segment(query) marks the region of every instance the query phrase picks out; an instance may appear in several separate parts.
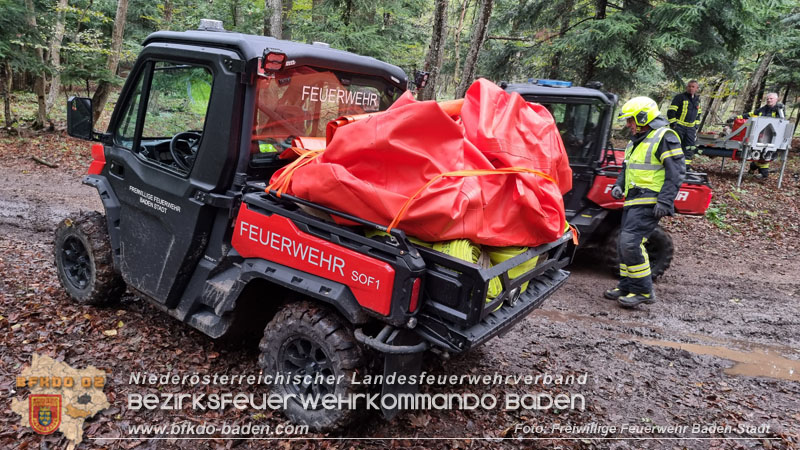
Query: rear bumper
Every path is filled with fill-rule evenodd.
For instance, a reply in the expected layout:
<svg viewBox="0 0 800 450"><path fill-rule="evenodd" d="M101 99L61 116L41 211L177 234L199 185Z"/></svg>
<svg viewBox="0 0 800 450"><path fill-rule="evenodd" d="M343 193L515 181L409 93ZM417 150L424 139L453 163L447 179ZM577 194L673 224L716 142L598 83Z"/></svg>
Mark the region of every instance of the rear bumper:
<svg viewBox="0 0 800 450"><path fill-rule="evenodd" d="M490 313L478 323L470 327L462 328L448 324L434 316L423 314L418 315L419 322L414 331L433 345L454 353L459 353L479 345L498 335L507 331L538 307L551 295L564 284L570 274L559 267L554 267L530 281L528 288L514 305L505 304L496 311Z"/></svg>

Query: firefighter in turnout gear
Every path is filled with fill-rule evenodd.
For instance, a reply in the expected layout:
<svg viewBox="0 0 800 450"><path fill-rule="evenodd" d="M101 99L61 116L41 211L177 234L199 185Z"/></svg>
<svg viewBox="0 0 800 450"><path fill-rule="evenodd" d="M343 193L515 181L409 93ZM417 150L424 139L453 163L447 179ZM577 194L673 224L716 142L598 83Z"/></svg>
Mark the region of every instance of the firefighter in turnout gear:
<svg viewBox="0 0 800 450"><path fill-rule="evenodd" d="M691 170L691 166L696 149L696 135L697 129L700 123L701 112L700 97L696 93L699 87L697 80L691 80L687 84L685 92L675 96L667 112L667 117L671 127L679 136L684 154L687 171Z"/></svg>
<svg viewBox="0 0 800 450"><path fill-rule="evenodd" d="M785 118L784 113L784 105L778 102L778 94L773 92L766 95L766 105L763 106L750 113L743 114L735 117L740 119L761 116L780 118ZM749 169L749 173L753 174L757 171L759 172L757 176L761 179L766 179L769 174L769 162L762 160L757 161L751 161Z"/></svg>
<svg viewBox="0 0 800 450"><path fill-rule="evenodd" d="M685 174L685 162L680 140L677 133L668 126L668 121L659 115L660 111L656 102L647 97L635 97L622 106L619 119L627 119L627 125L633 137L625 149L625 159L622 169L612 190L612 196L618 199L625 198L618 247L620 262L620 280L616 288L605 291L604 296L609 299L616 300L621 306L631 308L643 303L651 304L655 301L648 255L644 245L661 218L674 213L674 201Z"/></svg>

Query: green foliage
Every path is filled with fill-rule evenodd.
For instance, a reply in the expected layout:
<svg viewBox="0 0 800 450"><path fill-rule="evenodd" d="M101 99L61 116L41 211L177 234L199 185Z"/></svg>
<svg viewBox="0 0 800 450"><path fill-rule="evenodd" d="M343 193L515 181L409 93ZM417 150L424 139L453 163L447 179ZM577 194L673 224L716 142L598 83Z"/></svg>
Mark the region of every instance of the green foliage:
<svg viewBox="0 0 800 450"><path fill-rule="evenodd" d="M767 90L800 93L800 7L795 0L620 0L496 0L488 35L478 61L477 75L496 80L521 81L530 78L554 77L580 83L592 80L602 81L607 88L625 97L632 94L651 96L660 101L669 98L688 78L728 81L734 94L748 80L761 55L770 50L776 54L767 79ZM395 64L409 72L422 66L430 39L434 0L284 0L284 33L299 42L323 41L334 47L373 57ZM141 42L155 30L183 31L196 28L202 18L222 20L227 30L262 35L266 17L265 0L130 0L120 62L120 72L129 70L141 48ZM61 54L61 78L66 87L88 91L100 81L120 85L122 79L106 70L117 0L71 0L64 10L65 31ZM0 64L8 63L13 72L50 73L57 69L40 65L35 57L36 49L47 51L58 14L55 1L34 0L37 28L28 27L25 3L19 0L0 0ZM477 11L477 1L449 0L448 30L438 96L447 97L459 80L453 78L466 56ZM464 23L458 36L455 31L465 4ZM789 107L794 107L796 94L788 97Z"/></svg>
<svg viewBox="0 0 800 450"><path fill-rule="evenodd" d="M602 81L606 87L620 93L632 92L662 98L689 79L722 74L729 77L737 69L735 61L754 24L749 0L708 0L701 2L690 0L673 0L648 3L632 1L615 4L597 0L527 0L522 2L500 0L495 15L492 34L521 38L523 41L497 40L487 46L489 56L484 59L483 71L498 79L520 80L553 76L577 82Z"/></svg>
<svg viewBox="0 0 800 450"><path fill-rule="evenodd" d="M0 0L0 23L0 64L8 63L14 72L19 71L40 71L44 69L35 57L35 49L42 49L45 42L43 31L39 29L31 29L27 24L27 11L23 2L11 0Z"/></svg>
<svg viewBox="0 0 800 450"><path fill-rule="evenodd" d="M726 229L730 228L730 225L726 224L725 220L727 213L727 206L724 202L719 204L708 208L705 215L706 219L711 223L721 229Z"/></svg>
<svg viewBox="0 0 800 450"><path fill-rule="evenodd" d="M401 2L385 0L376 1L356 0L349 1L339 0L324 1L312 11L311 1L295 2L289 17L292 28L292 39L302 42L320 41L328 43L333 47L391 62L408 70L422 65L429 38L429 25L432 15L432 2L417 0L408 0Z"/></svg>

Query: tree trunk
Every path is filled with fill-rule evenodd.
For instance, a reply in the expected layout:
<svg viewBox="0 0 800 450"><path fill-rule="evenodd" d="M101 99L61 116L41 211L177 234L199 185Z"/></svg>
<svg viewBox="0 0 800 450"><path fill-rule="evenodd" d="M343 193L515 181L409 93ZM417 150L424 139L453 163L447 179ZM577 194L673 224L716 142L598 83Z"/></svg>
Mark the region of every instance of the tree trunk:
<svg viewBox="0 0 800 450"><path fill-rule="evenodd" d="M165 24L167 25L167 29L169 29L172 21L173 11L174 9L172 0L164 0L164 8L163 19Z"/></svg>
<svg viewBox="0 0 800 450"><path fill-rule="evenodd" d="M493 0L480 0L478 20L472 34L471 44L464 65L464 69L460 83L455 94L456 98L462 98L473 81L475 74L476 65L479 53L487 35L489 20L491 15L493 4Z"/></svg>
<svg viewBox="0 0 800 450"><path fill-rule="evenodd" d="M65 11L68 6L68 0L59 0L57 8L56 20L51 41L49 46L50 64L54 71L49 91L46 98L46 106L47 110L51 110L61 90L60 67L61 61L60 54L65 28Z"/></svg>
<svg viewBox="0 0 800 450"><path fill-rule="evenodd" d="M35 49L36 63L41 67L35 68L34 93L36 94L38 107L37 113L37 117L33 125L35 129L43 128L48 119L47 115L46 94L46 82L43 70L44 64L44 57L42 48L38 46ZM26 7L28 12L27 21L28 26L33 30L37 29L36 13L34 7L33 0L25 0Z"/></svg>
<svg viewBox="0 0 800 450"><path fill-rule="evenodd" d="M281 39L282 35L282 0L266 0L266 7L265 24L264 35L274 37L277 39Z"/></svg>
<svg viewBox="0 0 800 450"><path fill-rule="evenodd" d="M419 100L435 100L436 94L436 87L443 60L447 21L447 0L436 0L435 7L431 40L427 55L424 64L424 70L430 73L427 84L419 93Z"/></svg>
<svg viewBox="0 0 800 450"><path fill-rule="evenodd" d="M107 69L112 77L116 76L118 67L125 25L128 6L128 0L119 0L117 7L112 34L112 38L111 51L107 60ZM112 86L110 82L102 81L99 85L92 98L93 114L93 123L97 123L108 99Z"/></svg>
<svg viewBox="0 0 800 450"><path fill-rule="evenodd" d="M570 18L572 15L572 11L574 7L574 0L566 0L563 5L563 9L560 10L561 20L561 24L558 37L563 37L569 29ZM556 79L560 78L560 64L562 53L560 50L555 52L551 59L549 72L547 76L551 79Z"/></svg>
<svg viewBox="0 0 800 450"><path fill-rule="evenodd" d="M715 85L711 95L709 97L709 101L702 118L697 132L701 132L706 122L709 118L713 122L719 105L722 100L722 94L725 83L721 78Z"/></svg>
<svg viewBox="0 0 800 450"><path fill-rule="evenodd" d="M800 107L798 107L797 110L797 114L795 120L795 133L793 134L796 134L796 132L800 126Z"/></svg>
<svg viewBox="0 0 800 450"><path fill-rule="evenodd" d="M461 11L459 21L457 26L455 30L453 42L454 42L454 70L452 80L453 83L456 83L459 78L460 52L460 37L464 22L465 15L469 4L469 0L464 0L461 7Z"/></svg>
<svg viewBox="0 0 800 450"><path fill-rule="evenodd" d="M324 23L325 19L324 15L322 11L322 7L325 0L312 0L312 9L311 13L312 17L312 23L316 25L321 25Z"/></svg>
<svg viewBox="0 0 800 450"><path fill-rule="evenodd" d="M591 54L587 55L587 56L582 77L582 86L591 81L595 76L597 52L598 51L592 50ZM606 17L606 11L608 3L608 0L595 0L595 20L604 20Z"/></svg>
<svg viewBox="0 0 800 450"><path fill-rule="evenodd" d="M739 114L752 111L753 101L757 88L760 86L762 79L766 73L771 62L774 56L774 52L768 52L762 57L758 67L751 77L744 90L737 100L734 109Z"/></svg>
<svg viewBox="0 0 800 450"><path fill-rule="evenodd" d="M769 72L768 68L765 72L760 84L759 83L759 88L753 100L753 104L756 108L761 106L761 100L763 99L766 86L766 83Z"/></svg>
<svg viewBox="0 0 800 450"><path fill-rule="evenodd" d="M345 25L349 25L351 20L354 4L353 5L353 0L344 0L344 3L345 7L343 11L342 18L342 20Z"/></svg>
<svg viewBox="0 0 800 450"><path fill-rule="evenodd" d="M2 86L4 101L4 113L6 128L11 131L14 122L13 119L10 105L11 99L10 99L12 90L13 76L10 63L4 61L2 68Z"/></svg>
<svg viewBox="0 0 800 450"><path fill-rule="evenodd" d="M238 26L242 23L242 19L241 6L239 0L232 0L230 5L231 9L231 15L233 22L230 28L225 29L236 30Z"/></svg>
<svg viewBox="0 0 800 450"><path fill-rule="evenodd" d="M288 40L292 39L291 27L290 14L293 8L293 0L286 0L282 7L282 39Z"/></svg>

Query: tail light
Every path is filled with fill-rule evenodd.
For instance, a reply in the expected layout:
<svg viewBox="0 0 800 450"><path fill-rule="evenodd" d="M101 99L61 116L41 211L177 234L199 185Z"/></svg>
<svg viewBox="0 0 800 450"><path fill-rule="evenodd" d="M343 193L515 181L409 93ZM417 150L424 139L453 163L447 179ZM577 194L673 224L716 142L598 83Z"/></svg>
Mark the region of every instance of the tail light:
<svg viewBox="0 0 800 450"><path fill-rule="evenodd" d="M104 166L106 162L105 157L104 151L104 147L102 144L96 143L91 146L91 153L93 160L90 165L88 170L88 174L93 175L98 175L101 173Z"/></svg>
<svg viewBox="0 0 800 450"><path fill-rule="evenodd" d="M417 309L418 305L420 292L421 282L421 278L416 278L413 283L410 300L409 308L409 312L413 312Z"/></svg>

